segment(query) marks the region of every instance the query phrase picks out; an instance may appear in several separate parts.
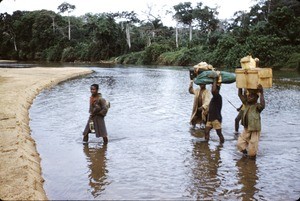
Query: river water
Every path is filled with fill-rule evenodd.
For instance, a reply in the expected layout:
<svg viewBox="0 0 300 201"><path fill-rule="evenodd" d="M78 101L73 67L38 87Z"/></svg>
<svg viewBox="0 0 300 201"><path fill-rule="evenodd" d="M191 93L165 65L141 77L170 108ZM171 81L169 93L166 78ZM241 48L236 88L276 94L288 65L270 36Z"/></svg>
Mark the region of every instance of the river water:
<svg viewBox="0 0 300 201"><path fill-rule="evenodd" d="M95 70L93 74L64 82L50 89L45 90L37 96L30 110L30 126L41 157L42 173L45 180L44 188L50 200L64 199L89 200L123 199L132 200L151 199L160 200L164 199L191 200L297 200L300 196L300 134L300 99L299 74L291 76L281 75L279 79L274 80L274 86L270 89L265 89L266 108L262 113L262 131L257 160L245 159L236 149L237 140L233 133L234 129L234 120L238 112L229 102L237 107L241 104L238 98L235 84L223 84L220 92L223 98L223 106L222 110L223 120L222 126L225 143L221 146L214 130L211 131L211 139L208 143L203 141L204 135L200 129L192 130L189 124L194 96L188 93L189 74L187 69L162 67L152 68L115 66L117 67L89 67ZM102 145L102 139L90 134L89 144L82 143L82 133L88 118L89 97L90 93L89 88L92 83L98 83L103 97L110 101L111 107L105 119L109 138L108 146Z"/></svg>

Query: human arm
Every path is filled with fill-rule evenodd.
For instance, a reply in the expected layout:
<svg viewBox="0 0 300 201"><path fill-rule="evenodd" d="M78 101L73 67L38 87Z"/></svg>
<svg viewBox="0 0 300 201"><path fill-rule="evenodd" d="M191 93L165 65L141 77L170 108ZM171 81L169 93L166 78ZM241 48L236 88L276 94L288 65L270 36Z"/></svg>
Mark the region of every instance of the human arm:
<svg viewBox="0 0 300 201"><path fill-rule="evenodd" d="M217 93L217 78L214 78L213 81L212 87L211 91L213 95Z"/></svg>
<svg viewBox="0 0 300 201"><path fill-rule="evenodd" d="M257 88L258 90L260 100L260 104L262 108L261 109L262 111L265 107L265 101L264 97L263 88L261 84L259 84Z"/></svg>
<svg viewBox="0 0 300 201"><path fill-rule="evenodd" d="M244 89L240 88L238 90L238 95L240 99L242 102L243 103L247 102L246 101L246 97L244 92L243 94L243 90Z"/></svg>
<svg viewBox="0 0 300 201"><path fill-rule="evenodd" d="M242 109L243 105L242 105L238 108L237 109L238 112Z"/></svg>
<svg viewBox="0 0 300 201"><path fill-rule="evenodd" d="M205 110L207 110L211 99L211 94L210 94L209 90L205 90L203 91L202 100L202 108Z"/></svg>
<svg viewBox="0 0 300 201"><path fill-rule="evenodd" d="M95 104L93 111L92 110L92 115L96 115L99 114L104 117L105 116L106 116L108 109L106 104L106 100L102 98L100 98Z"/></svg>
<svg viewBox="0 0 300 201"><path fill-rule="evenodd" d="M190 94L195 94L195 92L193 88L193 80L190 80L189 91Z"/></svg>

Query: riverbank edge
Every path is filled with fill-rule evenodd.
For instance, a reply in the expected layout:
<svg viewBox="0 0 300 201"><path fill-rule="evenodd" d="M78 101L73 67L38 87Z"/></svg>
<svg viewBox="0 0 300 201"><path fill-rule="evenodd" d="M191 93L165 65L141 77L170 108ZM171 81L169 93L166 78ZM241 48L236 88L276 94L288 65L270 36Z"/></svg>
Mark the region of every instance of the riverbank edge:
<svg viewBox="0 0 300 201"><path fill-rule="evenodd" d="M37 150L35 141L31 136L31 131L29 125L29 110L36 96L43 90L58 84L63 81L92 73L93 71L87 68L68 67L60 68L46 68L37 67L33 68L24 68L18 69L0 68L0 94L1 98L0 103L1 108L0 115L0 157L1 161L0 170L0 200L48 200L47 196L43 187L44 179L42 178L41 159Z"/></svg>

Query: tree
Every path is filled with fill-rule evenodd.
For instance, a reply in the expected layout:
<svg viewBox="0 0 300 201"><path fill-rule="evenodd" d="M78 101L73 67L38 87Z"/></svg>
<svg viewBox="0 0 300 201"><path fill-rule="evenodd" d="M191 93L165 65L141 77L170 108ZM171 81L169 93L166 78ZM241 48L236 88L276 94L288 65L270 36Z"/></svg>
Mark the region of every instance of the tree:
<svg viewBox="0 0 300 201"><path fill-rule="evenodd" d="M147 29L145 30L148 36L148 41L147 46L150 46L151 44L151 38L154 39L159 31L163 28L163 23L162 25L161 17L159 14L155 15L153 14L154 12L154 8L153 4L147 4L147 8L149 8L145 11L142 12L146 15L147 21L145 24L146 25L143 27ZM161 11L158 11L158 13L161 13Z"/></svg>
<svg viewBox="0 0 300 201"><path fill-rule="evenodd" d="M194 10L191 5L191 2L186 2L184 3L180 3L177 5L173 6L173 7L175 11L175 15L173 17L176 21L189 26L189 40L191 43L192 39L192 23L194 18L193 13Z"/></svg>
<svg viewBox="0 0 300 201"><path fill-rule="evenodd" d="M66 2L62 3L61 5L59 5L57 9L61 12L59 13L63 13L67 11L68 15L68 39L71 40L71 31L70 16L69 17L70 12L71 12L76 8L75 5L72 5Z"/></svg>
<svg viewBox="0 0 300 201"><path fill-rule="evenodd" d="M118 17L121 21L121 24L122 28L124 23L125 25L125 29L127 44L130 50L131 46L130 29L131 24L136 23L141 21L136 16L137 14L133 11L130 12L124 11L120 13L118 13Z"/></svg>
<svg viewBox="0 0 300 201"><path fill-rule="evenodd" d="M197 4L197 5L193 12L194 19L198 22L197 25L199 28L201 33L206 34L207 36L207 41L208 41L211 34L213 32L218 28L220 21L215 17L219 14L218 13L216 8L211 8L207 6L202 7L203 4L201 2Z"/></svg>
<svg viewBox="0 0 300 201"><path fill-rule="evenodd" d="M14 49L17 53L18 50L16 38L17 34L16 29L14 22L13 16L12 16L7 13L2 14L2 12L0 16L1 20L1 26L3 29L3 35L4 35L8 36L9 40L12 40L13 42Z"/></svg>

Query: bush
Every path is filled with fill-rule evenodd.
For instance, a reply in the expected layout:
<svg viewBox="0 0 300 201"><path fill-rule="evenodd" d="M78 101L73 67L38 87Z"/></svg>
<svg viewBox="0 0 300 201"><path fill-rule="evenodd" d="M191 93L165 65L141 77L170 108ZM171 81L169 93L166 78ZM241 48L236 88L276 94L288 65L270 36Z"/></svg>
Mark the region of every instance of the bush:
<svg viewBox="0 0 300 201"><path fill-rule="evenodd" d="M87 43L81 42L76 45L74 49L76 60L84 61L88 61L90 59L89 56L89 45Z"/></svg>
<svg viewBox="0 0 300 201"><path fill-rule="evenodd" d="M298 70L299 72L300 70L300 53L293 53L289 58L287 62L286 63L286 67L290 68L294 68Z"/></svg>
<svg viewBox="0 0 300 201"><path fill-rule="evenodd" d="M162 53L170 51L172 49L169 45L153 43L148 47L145 50L143 54L142 59L143 64L157 64L157 60L158 58Z"/></svg>
<svg viewBox="0 0 300 201"><path fill-rule="evenodd" d="M74 62L76 59L75 52L73 47L68 47L64 49L62 55L61 61L68 62Z"/></svg>
<svg viewBox="0 0 300 201"><path fill-rule="evenodd" d="M62 52L62 48L58 46L53 46L49 48L44 51L43 52L43 57L46 61L50 62L48 61L60 61L61 59Z"/></svg>
<svg viewBox="0 0 300 201"><path fill-rule="evenodd" d="M140 60L141 56L142 58L143 52L135 52L133 53L127 54L124 58L122 62L124 64L139 64Z"/></svg>

